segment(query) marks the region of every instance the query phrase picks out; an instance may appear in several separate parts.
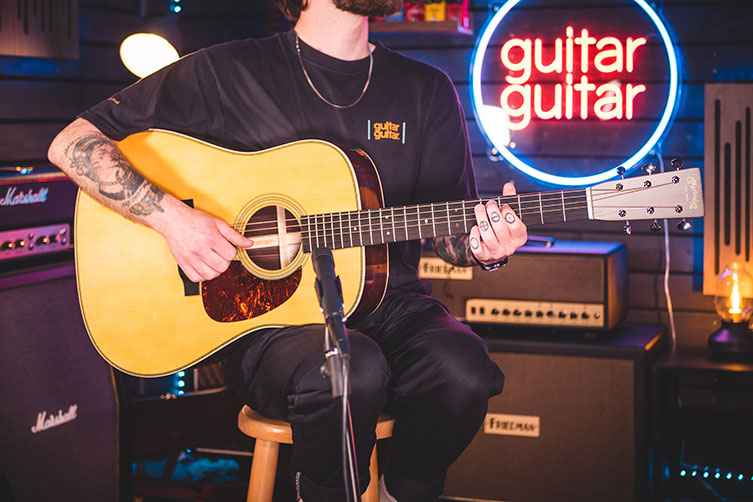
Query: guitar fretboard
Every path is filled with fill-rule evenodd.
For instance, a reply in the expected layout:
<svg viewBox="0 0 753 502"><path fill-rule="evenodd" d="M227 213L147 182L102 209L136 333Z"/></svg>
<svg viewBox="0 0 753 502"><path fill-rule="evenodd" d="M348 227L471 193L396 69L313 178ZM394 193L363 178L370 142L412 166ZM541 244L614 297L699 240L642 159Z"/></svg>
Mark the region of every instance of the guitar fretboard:
<svg viewBox="0 0 753 502"><path fill-rule="evenodd" d="M302 218L302 238L304 251L309 252L318 247L327 247L333 249L364 246L461 234L469 232L476 223L474 208L477 204L495 200L499 206L508 204L527 226L588 219L587 193L586 189L573 190L532 193L495 197L491 199L481 199L434 203L375 209L307 215Z"/></svg>

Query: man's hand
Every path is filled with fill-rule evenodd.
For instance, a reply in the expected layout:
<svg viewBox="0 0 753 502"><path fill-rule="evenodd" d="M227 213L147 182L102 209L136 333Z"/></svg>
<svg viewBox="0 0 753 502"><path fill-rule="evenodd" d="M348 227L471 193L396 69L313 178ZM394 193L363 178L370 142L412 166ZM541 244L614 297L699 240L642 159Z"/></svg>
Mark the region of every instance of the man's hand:
<svg viewBox="0 0 753 502"><path fill-rule="evenodd" d="M478 261L487 264L498 262L511 255L528 240L526 225L518 217L508 204L501 208L492 200L485 205L479 204L474 208L477 224L470 230L469 239L469 244L471 251ZM517 194L513 182L507 182L503 188L503 196Z"/></svg>
<svg viewBox="0 0 753 502"><path fill-rule="evenodd" d="M247 248L253 246L253 241L243 236L225 222L204 212L179 203L184 207L175 206L173 216L169 221L156 228L166 239L171 252L182 270L191 281L198 282L215 278L227 269L236 254L236 246Z"/></svg>

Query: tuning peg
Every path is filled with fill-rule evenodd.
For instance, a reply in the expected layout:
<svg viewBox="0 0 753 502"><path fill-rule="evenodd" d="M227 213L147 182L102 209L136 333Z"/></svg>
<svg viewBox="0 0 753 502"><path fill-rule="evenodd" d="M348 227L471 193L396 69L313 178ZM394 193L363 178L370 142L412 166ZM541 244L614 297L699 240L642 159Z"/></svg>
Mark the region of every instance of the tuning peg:
<svg viewBox="0 0 753 502"><path fill-rule="evenodd" d="M692 229L692 224L684 219L682 219L682 221L677 224L678 231L679 230L684 232L689 231Z"/></svg>
<svg viewBox="0 0 753 502"><path fill-rule="evenodd" d="M625 225L624 225L623 229L626 235L631 235L632 231L632 229L631 225L629 221L626 221Z"/></svg>
<svg viewBox="0 0 753 502"><path fill-rule="evenodd" d="M657 220L655 220L651 223L650 228L650 230L654 232L658 232L662 230L662 227Z"/></svg>
<svg viewBox="0 0 753 502"><path fill-rule="evenodd" d="M656 165L652 163L646 163L642 168L642 169L645 173L649 175L653 173L656 169Z"/></svg>
<svg viewBox="0 0 753 502"><path fill-rule="evenodd" d="M683 161L678 158L674 158L670 161L670 165L677 170L681 169L683 165Z"/></svg>
<svg viewBox="0 0 753 502"><path fill-rule="evenodd" d="M619 166L616 170L618 175L622 178L624 179L624 176L626 172L626 170L623 166Z"/></svg>

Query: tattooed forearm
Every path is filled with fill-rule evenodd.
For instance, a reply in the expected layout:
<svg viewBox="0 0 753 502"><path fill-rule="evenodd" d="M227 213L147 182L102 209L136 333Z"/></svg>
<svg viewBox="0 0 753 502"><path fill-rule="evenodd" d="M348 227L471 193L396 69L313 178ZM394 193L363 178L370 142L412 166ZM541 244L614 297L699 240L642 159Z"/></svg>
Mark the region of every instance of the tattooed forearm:
<svg viewBox="0 0 753 502"><path fill-rule="evenodd" d="M155 210L160 212L164 212L164 209L159 205L164 196L164 192L155 186L150 184L147 185L146 192L141 201L130 207L131 212L137 215L145 216L150 214Z"/></svg>
<svg viewBox="0 0 753 502"><path fill-rule="evenodd" d="M471 247L473 243L469 241L469 234L462 234L453 236L439 237L432 239L432 245L434 250L437 255L449 263L459 266L471 266L476 264L471 254Z"/></svg>
<svg viewBox="0 0 753 502"><path fill-rule="evenodd" d="M155 211L163 212L160 202L164 196L164 192L144 179L128 162L121 154L115 144L102 134L87 134L76 139L67 146L65 155L69 162L70 169L75 170L76 174L92 181L101 195L106 198L121 204L129 210L133 215L146 216Z"/></svg>

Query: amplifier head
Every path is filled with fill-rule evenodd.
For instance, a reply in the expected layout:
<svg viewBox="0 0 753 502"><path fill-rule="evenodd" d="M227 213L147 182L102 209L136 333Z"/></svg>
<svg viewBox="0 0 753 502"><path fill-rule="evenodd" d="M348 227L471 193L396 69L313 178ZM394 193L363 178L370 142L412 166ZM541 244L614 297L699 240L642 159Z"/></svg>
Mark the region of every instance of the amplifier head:
<svg viewBox="0 0 753 502"><path fill-rule="evenodd" d="M66 175L59 171L38 174L0 177L0 273L36 264L47 259L48 255L52 254L66 258L71 254L71 238L76 199L78 191L76 186Z"/></svg>
<svg viewBox="0 0 753 502"><path fill-rule="evenodd" d="M614 242L582 242L560 241L549 247L537 246L523 246L515 253L504 268L493 272L485 272L477 267L464 269L451 266L431 253L424 253L419 268L419 276L431 283L433 296L442 301L456 318L470 322L529 326L608 330L623 320L626 310L627 259L625 245Z"/></svg>

